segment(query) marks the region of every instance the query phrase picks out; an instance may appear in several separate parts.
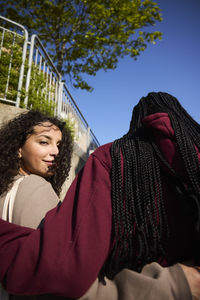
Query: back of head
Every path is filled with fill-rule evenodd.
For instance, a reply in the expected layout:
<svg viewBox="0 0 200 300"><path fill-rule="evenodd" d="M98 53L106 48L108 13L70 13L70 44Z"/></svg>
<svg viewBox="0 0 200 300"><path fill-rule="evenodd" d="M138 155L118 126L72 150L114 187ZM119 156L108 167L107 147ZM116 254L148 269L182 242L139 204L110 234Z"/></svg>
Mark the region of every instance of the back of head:
<svg viewBox="0 0 200 300"><path fill-rule="evenodd" d="M163 193L163 189L161 161L169 167L148 130L143 123L143 118L149 115L160 112L167 113L170 119L183 163L187 172L187 180L194 192L200 194L200 177L198 157L194 145L200 150L200 126L192 118L181 105L176 98L166 93L161 92L157 93L153 92L140 100L138 104L134 107L129 131L126 135L113 143L111 148L112 166L111 180L112 184L113 237L115 242L113 250L105 265L105 273L111 278L120 270L125 267L136 270L140 270L146 264L150 262L155 261L159 258L164 257L169 234L166 212ZM123 157L123 175L122 173L121 154ZM170 172L175 173L171 168Z"/></svg>
<svg viewBox="0 0 200 300"><path fill-rule="evenodd" d="M153 114L159 112L165 112L169 114L170 118L172 117L174 119L179 119L182 123L186 123L189 127L190 128L192 127L199 132L200 132L200 127L198 123L193 119L181 105L179 101L173 96L167 93L161 92L150 92L146 97L142 97L138 103L133 109L132 117L130 125L129 132L127 133L131 134L136 131L143 126L142 122L143 118L151 114Z"/></svg>

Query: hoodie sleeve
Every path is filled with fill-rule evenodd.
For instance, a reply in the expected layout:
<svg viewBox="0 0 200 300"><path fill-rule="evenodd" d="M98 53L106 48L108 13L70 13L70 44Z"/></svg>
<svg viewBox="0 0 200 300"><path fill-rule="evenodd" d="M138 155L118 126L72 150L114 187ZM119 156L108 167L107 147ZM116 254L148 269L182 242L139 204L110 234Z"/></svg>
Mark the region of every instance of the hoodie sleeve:
<svg viewBox="0 0 200 300"><path fill-rule="evenodd" d="M0 279L9 293L23 295L45 294L47 293L76 298L82 296L96 279L101 268L108 255L110 247L111 224L112 220L110 193L110 176L108 171L95 156L90 156L85 166L76 178L70 188L62 204L48 212L45 218L44 224L42 228L37 230L21 227L1 221L0 232Z"/></svg>
<svg viewBox="0 0 200 300"><path fill-rule="evenodd" d="M144 267L141 273L139 273L126 269L123 270L116 275L113 281L106 279L106 285L102 285L97 279L90 288L79 300L145 300L143 299L150 300L158 299L167 300L192 300L190 288L186 279L183 271L181 267L177 264L167 268L162 268L159 264L155 263L151 263Z"/></svg>

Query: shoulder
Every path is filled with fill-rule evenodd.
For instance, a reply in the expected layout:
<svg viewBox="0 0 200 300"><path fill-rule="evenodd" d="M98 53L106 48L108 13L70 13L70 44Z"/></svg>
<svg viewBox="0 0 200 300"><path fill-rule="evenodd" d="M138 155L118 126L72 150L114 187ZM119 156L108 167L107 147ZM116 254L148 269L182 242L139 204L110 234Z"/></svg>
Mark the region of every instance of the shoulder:
<svg viewBox="0 0 200 300"><path fill-rule="evenodd" d="M105 144L96 149L91 155L93 158L98 160L105 168L110 170L112 165L111 156L111 152L110 154L112 143L108 143L106 144Z"/></svg>
<svg viewBox="0 0 200 300"><path fill-rule="evenodd" d="M27 176L24 176L24 178L21 183L24 184L29 184L33 185L31 184L38 185L50 185L51 187L51 184L46 180L42 177L38 175L32 174L31 174Z"/></svg>
<svg viewBox="0 0 200 300"><path fill-rule="evenodd" d="M44 217L47 212L48 211L53 208L59 203L59 199L52 187L50 183L40 176L31 174L32 175L25 176L18 188L15 200L13 212L13 223L33 228L36 228L40 223L40 222Z"/></svg>
<svg viewBox="0 0 200 300"><path fill-rule="evenodd" d="M17 195L21 197L24 195L25 196L29 196L32 198L31 199L36 197L38 196L47 198L48 197L52 198L57 200L58 198L54 190L49 182L44 178L40 176L34 174L30 174L32 175L25 176L23 180L21 182L19 186Z"/></svg>
<svg viewBox="0 0 200 300"><path fill-rule="evenodd" d="M24 178L20 183L19 187L19 191L23 189L27 190L28 193L30 193L30 191L35 190L42 189L53 190L53 189L50 183L44 178L40 176L34 174L30 174L32 175L24 176Z"/></svg>
<svg viewBox="0 0 200 300"><path fill-rule="evenodd" d="M32 175L25 176L23 180L20 183L18 190L18 192L26 195L30 195L30 194L38 192L43 194L43 190L45 194L47 191L54 192L54 191L51 185L46 179L42 177L37 175L31 174Z"/></svg>

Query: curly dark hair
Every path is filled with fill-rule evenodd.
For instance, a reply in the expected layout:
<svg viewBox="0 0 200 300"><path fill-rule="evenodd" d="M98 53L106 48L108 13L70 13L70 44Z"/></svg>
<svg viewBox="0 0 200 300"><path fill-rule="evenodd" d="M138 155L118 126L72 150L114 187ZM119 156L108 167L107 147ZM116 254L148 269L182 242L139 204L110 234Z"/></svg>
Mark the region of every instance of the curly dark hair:
<svg viewBox="0 0 200 300"><path fill-rule="evenodd" d="M192 194L185 195L183 205L190 206L193 210L194 229L200 238L200 168L197 154L195 146L200 150L200 125L188 114L175 97L163 92L157 93L153 92L142 98L134 108L128 133L113 143L111 148L112 168L111 176L112 190L112 204L113 220L112 227L113 239L115 242L114 247L110 255L103 268L106 275L111 278L123 268L129 268L138 271L146 264L159 259L165 256L165 251L169 235L169 229L165 205L163 189L163 184L165 180L169 180L175 194L178 186L184 189L185 183L188 188L184 193L190 190ZM159 150L150 131L143 122L144 117L157 112L163 112L168 113L175 135L176 140L183 162L186 172L183 184L180 174L176 174L175 170L171 168ZM123 173L122 175L121 156L123 154ZM135 227L133 229L133 219L135 223Z"/></svg>
<svg viewBox="0 0 200 300"><path fill-rule="evenodd" d="M51 117L40 112L35 110L30 110L30 111L23 113L11 120L0 129L0 194L2 194L7 190L9 186L13 181L15 176L18 174L20 166L20 159L18 155L18 151L24 144L27 138L27 136L34 132L34 127L44 122L49 122L59 128L62 134L62 138L61 142L59 146L59 153L55 159L56 163L53 171L54 171L52 176L44 178L50 182L57 195L59 195L61 191L62 186L69 173L71 165L71 158L73 146L73 140L70 131L66 127L64 122L60 120L56 117Z"/></svg>

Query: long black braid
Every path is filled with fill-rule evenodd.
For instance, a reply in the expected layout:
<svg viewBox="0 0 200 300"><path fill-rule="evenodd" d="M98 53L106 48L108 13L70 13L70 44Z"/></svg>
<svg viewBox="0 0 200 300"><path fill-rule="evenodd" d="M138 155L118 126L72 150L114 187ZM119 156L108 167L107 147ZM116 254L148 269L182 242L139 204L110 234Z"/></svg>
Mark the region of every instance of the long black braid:
<svg viewBox="0 0 200 300"><path fill-rule="evenodd" d="M138 271L147 263L157 260L165 255L166 244L169 236L169 232L163 193L163 166L169 170L168 174L176 179L174 185L181 185L181 192L186 191L185 184L195 198L194 202L192 197L188 197L187 202L191 202L191 206L200 207L200 179L199 164L196 150L194 144L200 151L200 125L185 111L176 98L166 93L158 92L160 93L151 93L141 99L138 104L134 107L129 130L127 134L113 143L111 148L112 168L111 176L112 188L113 233L114 246L112 251L104 266L104 271L107 276L111 278L124 267ZM184 179L169 166L160 152L148 128L144 125L142 121L145 116L152 114L158 112L165 112L169 115L175 134L176 141L186 170L186 175ZM200 214L199 209L196 209L198 215L195 220L199 220ZM123 165L122 167L121 156L123 156Z"/></svg>

